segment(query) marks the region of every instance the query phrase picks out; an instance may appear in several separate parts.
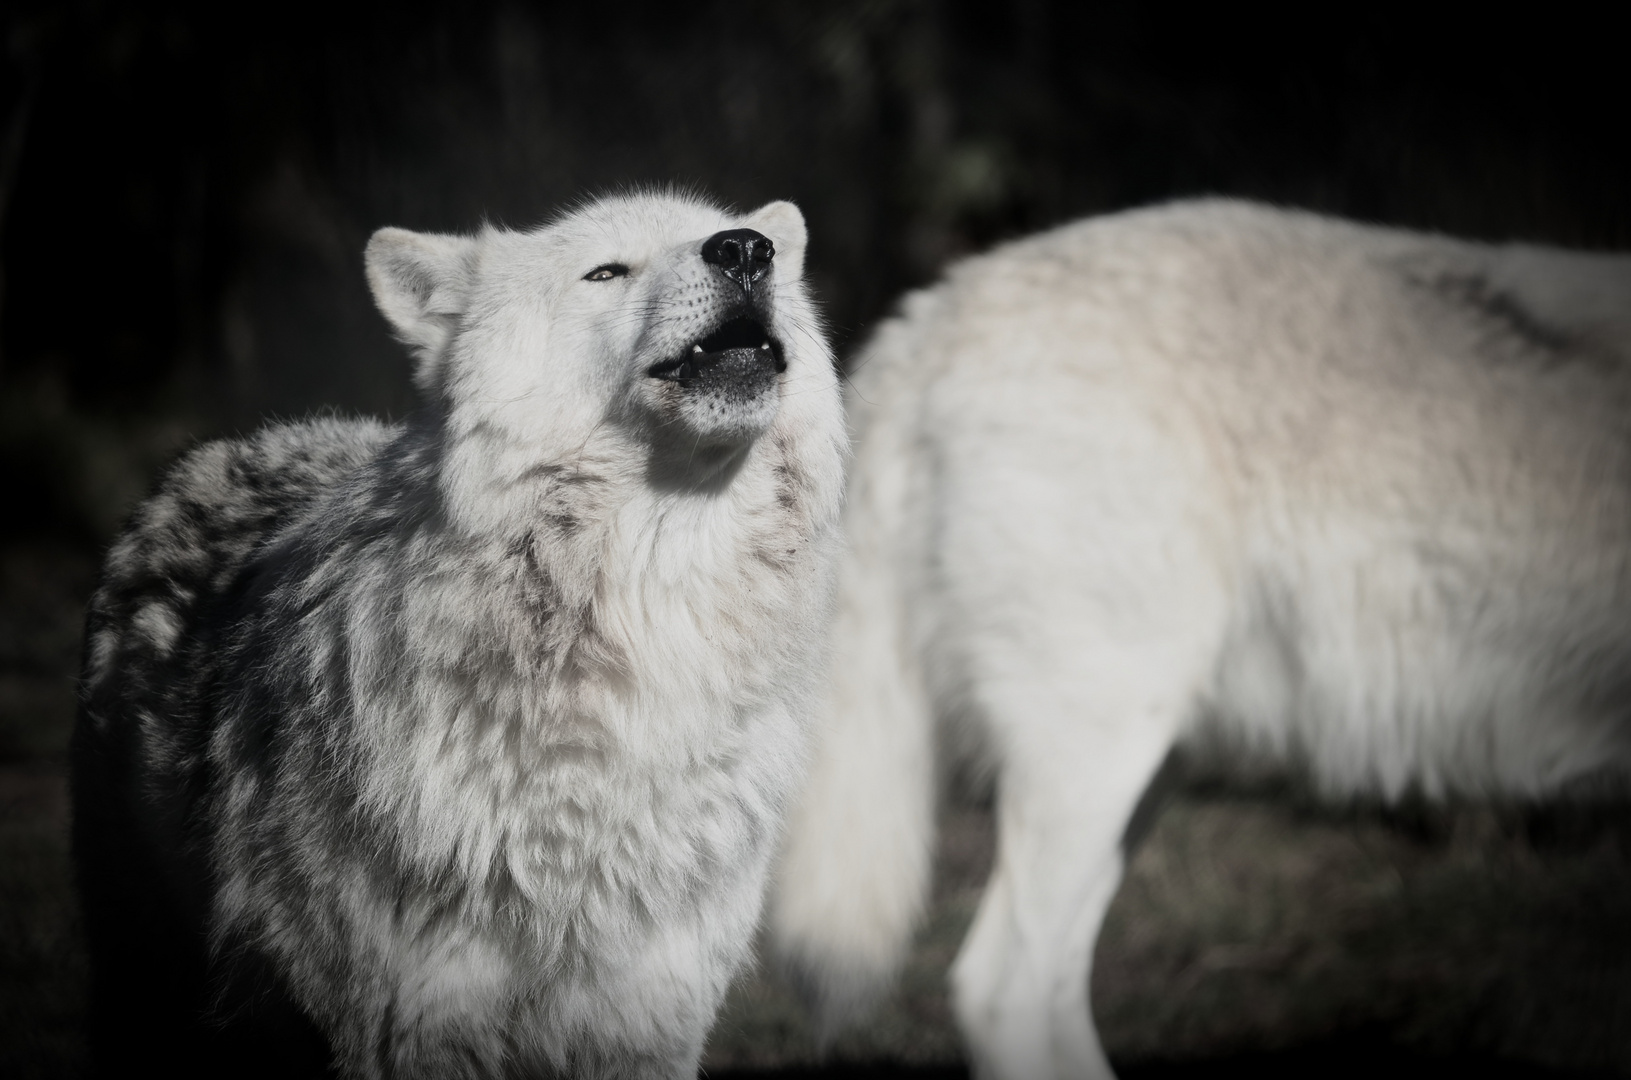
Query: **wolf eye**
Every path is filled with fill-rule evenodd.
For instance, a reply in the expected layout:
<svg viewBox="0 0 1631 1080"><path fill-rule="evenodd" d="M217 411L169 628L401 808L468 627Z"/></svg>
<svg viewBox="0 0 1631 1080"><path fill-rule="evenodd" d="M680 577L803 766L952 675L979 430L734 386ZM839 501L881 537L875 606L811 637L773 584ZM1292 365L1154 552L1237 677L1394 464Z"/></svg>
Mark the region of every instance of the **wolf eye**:
<svg viewBox="0 0 1631 1080"><path fill-rule="evenodd" d="M599 266L584 276L584 281L604 281L627 275L630 270L626 265L613 263Z"/></svg>

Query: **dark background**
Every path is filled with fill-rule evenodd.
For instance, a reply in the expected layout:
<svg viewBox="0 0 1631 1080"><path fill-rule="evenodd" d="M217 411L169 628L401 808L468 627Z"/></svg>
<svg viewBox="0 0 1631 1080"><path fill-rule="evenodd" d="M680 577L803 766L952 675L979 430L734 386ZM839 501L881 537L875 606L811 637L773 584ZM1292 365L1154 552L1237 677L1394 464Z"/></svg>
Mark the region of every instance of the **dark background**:
<svg viewBox="0 0 1631 1080"><path fill-rule="evenodd" d="M1234 5L1125 7L1029 0L1008 4L857 0L822 3L653 2L264 5L25 4L5 16L4 161L0 169L0 383L8 397L52 382L67 408L96 418L184 408L214 427L322 406L401 412L410 405L405 363L366 298L359 252L377 226L468 231L485 221L526 228L582 195L638 184L687 184L746 208L776 197L797 200L810 220L812 275L841 348L948 259L1073 217L1199 193L1233 194L1488 239L1519 238L1593 247L1631 247L1624 38L1608 26L1566 17L1429 23L1421 13L1333 7L1316 19L1244 20ZM7 482L58 518L60 494L7 439Z"/></svg>
<svg viewBox="0 0 1631 1080"><path fill-rule="evenodd" d="M485 221L525 228L579 197L632 185L688 185L742 207L791 197L811 224L810 271L842 355L910 287L928 282L949 259L1070 218L1204 192L1236 195L1478 238L1631 249L1624 34L1550 6L1435 23L1425 11L1333 6L1281 20L1248 19L1233 6L933 3L917 0L529 4L468 0L453 5L11 3L0 16L0 571L0 1073L53 1076L76 1067L83 963L66 875L64 767L79 616L99 552L158 464L186 441L325 406L400 415L412 406L405 359L367 299L359 253L376 226L469 231ZM1397 822L1214 793L1188 796L1157 831L1107 929L1094 993L1112 1052L1129 1065L1290 1053L1288 1070L1355 1060L1354 1044L1583 1071L1631 1069L1619 1021L1631 1013L1626 831L1612 814L1560 828L1521 813L1450 810ZM954 817L937 912L891 1018L845 1051L855 1058L954 1063L939 975L971 907L990 846L977 810ZM814 1053L785 989L764 978L736 995L710 1061L779 1067Z"/></svg>

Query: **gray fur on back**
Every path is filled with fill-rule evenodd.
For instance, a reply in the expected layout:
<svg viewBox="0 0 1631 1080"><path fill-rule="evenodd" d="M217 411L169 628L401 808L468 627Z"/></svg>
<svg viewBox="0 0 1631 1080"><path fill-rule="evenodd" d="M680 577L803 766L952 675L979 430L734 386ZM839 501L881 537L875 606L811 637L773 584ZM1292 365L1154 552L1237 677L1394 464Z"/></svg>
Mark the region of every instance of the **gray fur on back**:
<svg viewBox="0 0 1631 1080"><path fill-rule="evenodd" d="M82 717L75 744L76 853L97 963L99 1017L138 1007L139 968L165 962L133 945L138 917L175 928L178 955L194 947L204 986L179 986L164 1008L194 1011L201 1039L225 1038L201 1072L277 1052L310 1025L344 1076L690 1076L718 1002L750 945L771 848L800 762L816 632L829 607L829 556L842 476L843 433L834 373L799 280L804 226L786 203L741 219L691 199L635 195L596 203L538 232L449 239L382 230L369 256L380 306L418 353L427 407L401 426L323 418L200 446L173 467L112 549L88 617ZM749 416L647 372L677 341L700 337L741 305L696 255L710 233L746 225L773 236L779 253L772 293L754 309L786 360L771 401ZM583 276L600 262L625 269L613 282ZM113 1036L139 1042L163 1017Z"/></svg>

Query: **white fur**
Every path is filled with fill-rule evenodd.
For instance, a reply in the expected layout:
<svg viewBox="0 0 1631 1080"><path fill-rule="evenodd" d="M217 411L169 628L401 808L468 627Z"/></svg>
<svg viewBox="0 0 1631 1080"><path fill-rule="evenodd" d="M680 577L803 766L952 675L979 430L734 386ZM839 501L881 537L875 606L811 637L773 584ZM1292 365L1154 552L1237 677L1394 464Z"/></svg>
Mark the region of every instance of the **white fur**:
<svg viewBox="0 0 1631 1080"><path fill-rule="evenodd" d="M1328 796L1543 797L1627 769L1631 744L1631 260L1518 246L1490 247L1216 200L1080 222L962 263L937 287L913 296L858 357L850 406L856 447L846 521L852 549L841 571L828 717L802 804L794 811L771 913L779 951L808 979L828 1027L855 1014L897 965L923 902L933 837L935 733L952 748L973 746L996 777L998 862L953 973L957 1014L980 1076L1022 1080L1109 1076L1088 1010L1093 941L1124 869L1122 838L1135 805L1172 748L1213 769L1295 769Z"/></svg>

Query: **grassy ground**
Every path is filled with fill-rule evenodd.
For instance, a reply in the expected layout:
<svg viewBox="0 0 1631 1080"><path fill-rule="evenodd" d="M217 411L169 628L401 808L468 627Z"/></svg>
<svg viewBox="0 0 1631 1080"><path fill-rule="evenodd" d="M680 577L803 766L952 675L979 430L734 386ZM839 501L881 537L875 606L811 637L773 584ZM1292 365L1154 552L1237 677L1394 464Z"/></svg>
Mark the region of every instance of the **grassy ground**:
<svg viewBox="0 0 1631 1080"><path fill-rule="evenodd" d="M1631 827L1622 808L1540 814L1474 809L1386 816L1371 811L1319 812L1286 800L1192 791L1171 802L1140 849L1100 941L1093 990L1095 1012L1110 1055L1130 1077L1196 1076L1244 1070L1261 1076L1439 1074L1448 1064L1477 1066L1485 1076L1631 1075ZM85 960L67 873L66 755L81 606L93 580L94 558L75 546L33 542L0 549L0 1077L68 1077L81 1070ZM972 915L990 858L991 820L980 808L959 808L946 819L934 906L900 986L870 1026L842 1037L819 1074L817 1051L790 989L768 970L747 976L734 988L706 1056L710 1074L816 1076L873 1064L873 1076L961 1076L961 1056L944 991L944 972Z"/></svg>

